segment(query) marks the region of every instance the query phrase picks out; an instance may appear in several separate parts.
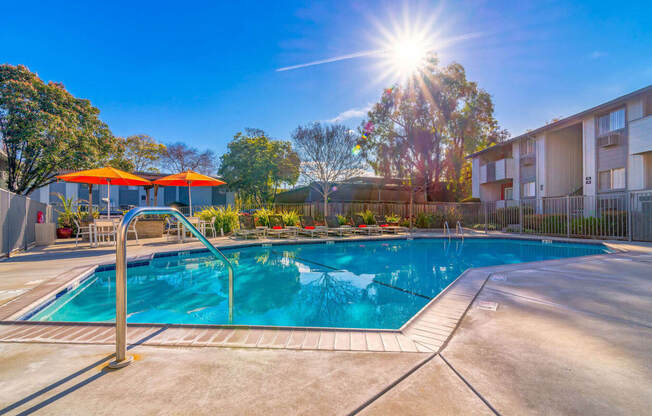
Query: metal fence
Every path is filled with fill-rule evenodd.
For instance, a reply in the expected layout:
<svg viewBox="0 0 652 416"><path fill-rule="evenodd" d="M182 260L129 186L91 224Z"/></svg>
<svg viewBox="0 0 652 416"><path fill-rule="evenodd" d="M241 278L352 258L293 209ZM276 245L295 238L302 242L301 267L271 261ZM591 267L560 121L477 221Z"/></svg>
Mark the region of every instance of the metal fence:
<svg viewBox="0 0 652 416"><path fill-rule="evenodd" d="M440 228L443 221L448 221L450 226L460 221L463 226L488 231L494 230L524 234L544 235L581 238L614 239L642 241L652 241L652 190L610 193L596 196L573 196L475 203L452 203L446 202L414 203L410 211L410 204L403 202L332 202L328 204L328 210L330 215L343 215L349 217L353 214L368 210L381 215L395 214L403 218L412 217L417 227ZM269 208L279 211L294 210L303 215L308 215L318 218L323 218L323 203L307 203L303 204L277 204Z"/></svg>
<svg viewBox="0 0 652 416"><path fill-rule="evenodd" d="M40 210L44 213L46 222L52 221L52 208L47 204L36 201L24 196L14 194L8 191L0 189L0 232L1 236L0 245L0 257L5 256L15 250L26 249L35 243L35 225L37 221L37 214Z"/></svg>
<svg viewBox="0 0 652 416"><path fill-rule="evenodd" d="M597 196L572 196L511 201L483 203L485 222L486 229L529 234L604 239L629 239L630 235L629 214L629 195L625 193L614 193ZM647 221L652 221L652 217L648 216Z"/></svg>

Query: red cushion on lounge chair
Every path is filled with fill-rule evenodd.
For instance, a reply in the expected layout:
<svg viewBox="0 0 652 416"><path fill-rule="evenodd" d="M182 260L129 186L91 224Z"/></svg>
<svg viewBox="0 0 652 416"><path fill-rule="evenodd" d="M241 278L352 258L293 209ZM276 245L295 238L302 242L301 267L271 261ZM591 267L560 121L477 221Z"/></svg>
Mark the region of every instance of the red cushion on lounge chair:
<svg viewBox="0 0 652 416"><path fill-rule="evenodd" d="M362 228L366 228L366 224L361 224L357 227Z"/></svg>
<svg viewBox="0 0 652 416"><path fill-rule="evenodd" d="M282 229L282 227L280 226L273 226L272 229L279 230L277 229Z"/></svg>
<svg viewBox="0 0 652 416"><path fill-rule="evenodd" d="M388 224L381 224L380 227L387 227L390 225Z"/></svg>
<svg viewBox="0 0 652 416"><path fill-rule="evenodd" d="M307 226L303 228L308 229L310 230L315 229L315 226Z"/></svg>

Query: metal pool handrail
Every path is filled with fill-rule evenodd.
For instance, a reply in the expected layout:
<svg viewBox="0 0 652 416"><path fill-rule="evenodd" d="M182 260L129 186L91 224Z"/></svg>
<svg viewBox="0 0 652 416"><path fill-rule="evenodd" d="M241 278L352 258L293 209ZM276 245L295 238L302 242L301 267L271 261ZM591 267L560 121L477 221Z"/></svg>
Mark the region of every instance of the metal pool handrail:
<svg viewBox="0 0 652 416"><path fill-rule="evenodd" d="M126 314L127 310L126 305L127 296L126 281L126 251L127 231L131 223L137 216L146 214L161 215L167 214L175 217L196 237L205 245L212 254L224 261L227 266L229 274L229 322L232 322L233 298L233 277L234 273L232 264L225 255L208 241L189 221L181 212L174 208L162 207L137 207L126 213L117 228L116 241L116 355L115 360L109 364L109 368L120 368L129 364L132 358L126 356Z"/></svg>
<svg viewBox="0 0 652 416"><path fill-rule="evenodd" d="M464 233L463 228L461 225L460 221L457 221L456 226L456 234L460 235L463 240L464 238Z"/></svg>
<svg viewBox="0 0 652 416"><path fill-rule="evenodd" d="M447 221L445 221L444 224L444 229L446 236L447 234L450 240L451 236L451 235L449 226Z"/></svg>

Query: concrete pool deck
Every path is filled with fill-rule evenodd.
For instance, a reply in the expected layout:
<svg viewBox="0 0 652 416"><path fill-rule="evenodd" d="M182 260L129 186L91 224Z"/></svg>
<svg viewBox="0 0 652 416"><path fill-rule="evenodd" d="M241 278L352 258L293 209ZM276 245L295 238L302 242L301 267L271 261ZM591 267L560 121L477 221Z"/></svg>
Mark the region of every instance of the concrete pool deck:
<svg viewBox="0 0 652 416"><path fill-rule="evenodd" d="M113 414L119 412L132 414L345 414L358 411L365 414L644 414L652 405L652 301L652 249L651 245L614 243L627 252L588 258L494 267L492 277L486 281L447 342L436 353L305 351L258 349L135 345L128 351L138 360L123 370L109 371L104 368L113 350L112 345L95 345L7 342L0 341L0 413L18 414L38 410L38 414ZM24 290L32 280L42 280L41 285L67 268L100 262L96 254L111 258L111 248L103 248L89 255L83 250L68 256L46 250L30 251L0 264L0 281L4 290ZM161 247L129 245L129 255L139 255ZM178 249L177 244L165 246L165 250Z"/></svg>

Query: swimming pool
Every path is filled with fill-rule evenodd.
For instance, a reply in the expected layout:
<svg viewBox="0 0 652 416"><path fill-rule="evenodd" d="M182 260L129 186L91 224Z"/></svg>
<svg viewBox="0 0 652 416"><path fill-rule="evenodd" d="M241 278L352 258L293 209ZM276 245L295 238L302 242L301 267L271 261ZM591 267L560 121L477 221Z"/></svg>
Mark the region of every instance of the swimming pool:
<svg viewBox="0 0 652 416"><path fill-rule="evenodd" d="M333 244L319 243L276 245L268 247L256 246L222 249L235 268L233 325L253 325L397 329L468 268L546 260L605 253L610 251L603 245L559 243L510 239L471 239L461 240L435 239L344 241ZM127 271L128 305L128 323L228 324L228 275L225 265L207 251L159 253L151 260L130 264ZM99 268L76 288L59 294L57 298L26 318L35 321L112 322L115 316L115 269L106 266Z"/></svg>

